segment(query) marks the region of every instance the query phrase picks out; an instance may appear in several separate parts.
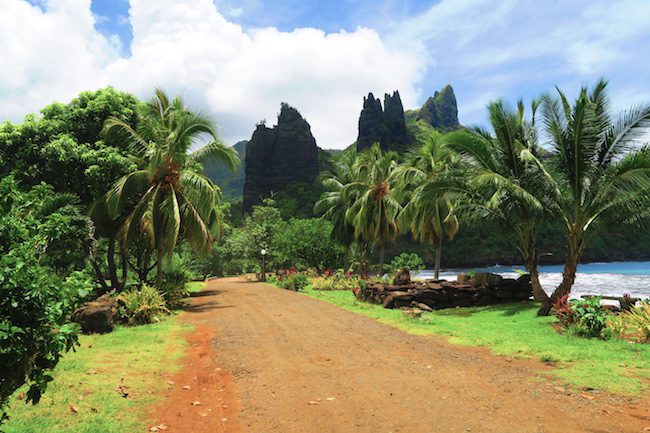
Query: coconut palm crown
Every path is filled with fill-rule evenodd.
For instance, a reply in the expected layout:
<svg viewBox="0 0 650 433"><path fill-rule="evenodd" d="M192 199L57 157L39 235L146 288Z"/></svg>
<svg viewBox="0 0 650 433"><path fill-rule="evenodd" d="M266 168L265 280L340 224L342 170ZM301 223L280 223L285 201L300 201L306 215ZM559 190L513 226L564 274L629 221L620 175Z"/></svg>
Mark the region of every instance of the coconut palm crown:
<svg viewBox="0 0 650 433"><path fill-rule="evenodd" d="M140 164L141 168L119 179L105 196L106 206L111 217L116 219L122 214L127 213L120 231L122 239L127 242L136 236L144 235L149 239L157 258L157 285L162 281L163 259L170 257L179 238L183 236L198 253L207 253L220 228L220 216L218 207L220 192L218 187L200 172L199 160L210 158L220 159L232 169L240 162L235 151L227 147L218 139L213 122L208 117L189 111L180 95L170 101L162 90L156 89L154 97L145 105L136 129L116 118L108 118L104 126L104 135L113 135L128 142L131 151L141 159ZM209 137L211 142L197 151L190 151L200 137Z"/></svg>
<svg viewBox="0 0 650 433"><path fill-rule="evenodd" d="M566 237L566 254L562 281L542 308L539 314L548 314L555 300L569 293L574 283L577 267L586 245L587 236L599 222L640 222L647 214L647 197L650 192L650 151L639 143L646 138L650 127L650 105L632 107L617 117L611 114L606 81L601 80L590 90L583 86L572 105L561 90L557 89L558 97L547 94L542 97L540 110L542 115L543 128L553 155L548 170L535 158L552 188L554 208L563 223Z"/></svg>

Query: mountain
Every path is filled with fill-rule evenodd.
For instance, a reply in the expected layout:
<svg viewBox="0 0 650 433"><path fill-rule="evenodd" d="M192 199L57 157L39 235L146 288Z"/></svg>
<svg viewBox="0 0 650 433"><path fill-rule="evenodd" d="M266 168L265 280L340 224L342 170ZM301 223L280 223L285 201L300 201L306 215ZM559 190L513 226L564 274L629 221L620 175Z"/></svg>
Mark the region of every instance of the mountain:
<svg viewBox="0 0 650 433"><path fill-rule="evenodd" d="M261 202L264 198L280 192L289 184L298 182L312 185L319 174L319 152L309 124L296 109L283 102L277 123L273 128L269 128L263 123L258 125L246 147L245 170L245 181L243 195L243 209L245 213L249 212L252 206Z"/></svg>
<svg viewBox="0 0 650 433"><path fill-rule="evenodd" d="M429 97L420 109L416 110L407 110L405 114L407 123L420 120L437 129L443 131L448 131L456 129L459 127L457 103L453 88L450 84L442 88L440 92L435 92L433 97Z"/></svg>
<svg viewBox="0 0 650 433"><path fill-rule="evenodd" d="M402 102L398 90L391 94L385 94L383 108L380 100L371 93L364 97L363 108L359 116L358 133L356 148L358 152L368 148L375 143L379 143L383 151L393 150L403 152L416 142L413 134L409 134L407 125L420 121L441 131L448 131L459 128L457 103L453 89L451 85L446 85L440 92L436 91L433 97L428 98L420 109L404 111Z"/></svg>
<svg viewBox="0 0 650 433"><path fill-rule="evenodd" d="M241 163L233 173L225 164L220 161L214 160L210 160L202 161L203 169L203 173L221 188L222 196L223 200L230 202L240 200L243 194L245 178L245 167L246 146L248 141L244 140L236 143L233 147L240 157Z"/></svg>

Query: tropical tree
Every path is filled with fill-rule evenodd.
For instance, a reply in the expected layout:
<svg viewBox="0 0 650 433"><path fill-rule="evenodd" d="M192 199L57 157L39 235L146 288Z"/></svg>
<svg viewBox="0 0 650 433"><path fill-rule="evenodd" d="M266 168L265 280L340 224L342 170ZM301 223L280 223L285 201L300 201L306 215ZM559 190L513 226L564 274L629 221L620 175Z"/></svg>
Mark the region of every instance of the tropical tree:
<svg viewBox="0 0 650 433"><path fill-rule="evenodd" d="M562 281L538 313L542 315L548 314L554 302L571 291L580 259L585 248L588 235L600 220L634 222L647 215L647 195L650 191L650 150L638 144L650 125L650 105L632 107L616 118L611 113L606 81L600 80L590 91L584 86L572 105L561 90L557 88L558 98L547 94L541 98L541 111L544 132L548 139L553 155L549 169L545 169L539 159L533 158L538 164L552 188L555 209L563 222L566 239L566 253Z"/></svg>
<svg viewBox="0 0 650 433"><path fill-rule="evenodd" d="M118 118L109 118L104 125L104 136L126 140L132 152L142 159L141 168L126 175L117 181L105 197L106 207L111 217L117 220L124 212L126 216L120 230L121 238L126 242L143 235L149 240L156 256L157 275L156 280L159 287L163 277L163 260L170 257L179 237L184 237L197 252L207 254L220 227L220 214L217 206L219 199L219 188L209 179L200 172L199 159L213 158L220 159L233 169L239 161L237 153L223 144L217 136L213 122L207 117L189 110L180 96L170 100L162 90L156 89L154 98L147 103L136 128ZM209 137L211 142L198 150L191 151L200 137Z"/></svg>
<svg viewBox="0 0 650 433"><path fill-rule="evenodd" d="M344 201L352 204L346 211L346 218L354 228L355 239L371 242L379 247L380 275L384 272L385 245L395 239L399 232L398 217L401 210L401 205L393 195L392 187L395 182L395 172L398 165L397 161L398 155L394 152L383 153L379 145L375 144L369 149L359 154L355 167L355 179L346 185L341 192Z"/></svg>
<svg viewBox="0 0 650 433"><path fill-rule="evenodd" d="M322 179L323 186L326 190L314 206L314 211L332 223L331 238L343 248L344 252L344 270L347 271L349 264L349 259L350 249L356 240L354 226L346 215L347 211L352 205L352 199L351 195L344 196L343 191L346 185L354 181L358 172L355 167L357 156L355 149L351 149L343 152L334 165L333 172L325 175Z"/></svg>
<svg viewBox="0 0 650 433"><path fill-rule="evenodd" d="M456 182L451 180L452 171L458 166L459 156L448 146L442 141L437 133L433 132L420 137L420 146L413 149L408 152L405 164L400 167L396 173L399 180L399 194L405 203L399 218L401 225L409 230L415 239L434 246L435 250L435 278L439 278L441 265L442 245L445 236L451 241L459 231L459 221L454 211L459 189L455 186Z"/></svg>
<svg viewBox="0 0 650 433"><path fill-rule="evenodd" d="M537 144L537 135L534 122L534 118L538 105L535 101L532 105L532 121L526 121L523 101L518 101L516 110L511 108L502 99L487 105L490 123L494 133L477 128L447 134L446 139L450 146L462 155L470 168L468 200L463 208L469 217L495 220L513 231L517 247L521 254L527 270L530 274L534 298L539 301L544 301L548 298L539 281L537 240L540 228L547 219L548 214L545 210L545 184L536 164L522 160L522 152L526 152L539 158L542 151Z"/></svg>

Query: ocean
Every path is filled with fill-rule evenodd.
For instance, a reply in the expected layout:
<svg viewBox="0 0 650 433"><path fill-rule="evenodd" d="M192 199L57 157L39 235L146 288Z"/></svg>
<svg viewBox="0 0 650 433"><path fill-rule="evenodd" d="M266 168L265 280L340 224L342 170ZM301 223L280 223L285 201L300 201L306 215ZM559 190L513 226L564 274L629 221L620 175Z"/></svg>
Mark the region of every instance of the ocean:
<svg viewBox="0 0 650 433"><path fill-rule="evenodd" d="M616 262L579 264L575 284L572 290L572 297L577 298L584 294L621 296L627 294L641 298L650 298L650 261L645 262ZM547 266L540 266L540 281L545 291L550 294L560 282L562 277L563 265L551 265ZM489 272L496 273L508 278L517 278L518 276L514 269L525 270L524 266L496 266L471 269L480 272ZM450 280L455 279L458 273L467 271L469 269L450 269L441 271L441 277ZM434 270L426 270L415 276L419 278L433 278Z"/></svg>

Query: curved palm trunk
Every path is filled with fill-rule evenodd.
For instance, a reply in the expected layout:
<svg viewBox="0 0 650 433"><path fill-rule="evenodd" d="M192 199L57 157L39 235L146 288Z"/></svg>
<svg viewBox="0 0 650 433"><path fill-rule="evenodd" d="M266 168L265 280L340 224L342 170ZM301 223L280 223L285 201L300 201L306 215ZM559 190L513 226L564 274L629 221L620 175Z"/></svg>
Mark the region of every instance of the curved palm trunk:
<svg viewBox="0 0 650 433"><path fill-rule="evenodd" d="M441 237L437 240L435 248L435 273L434 277L435 279L439 279L440 278L440 274L442 249L442 237Z"/></svg>
<svg viewBox="0 0 650 433"><path fill-rule="evenodd" d="M539 316L548 316L555 302L562 297L570 293L575 280L578 264L584 249L584 240L582 232L572 231L569 235L567 253L565 259L565 263L563 271L563 277L560 285L556 288L551 297L546 300L538 312Z"/></svg>
<svg viewBox="0 0 650 433"><path fill-rule="evenodd" d="M532 288L533 298L535 301L542 302L546 302L549 297L543 289L540 282L539 278L538 263L536 257L534 260L530 260L526 262L526 268L530 275Z"/></svg>

